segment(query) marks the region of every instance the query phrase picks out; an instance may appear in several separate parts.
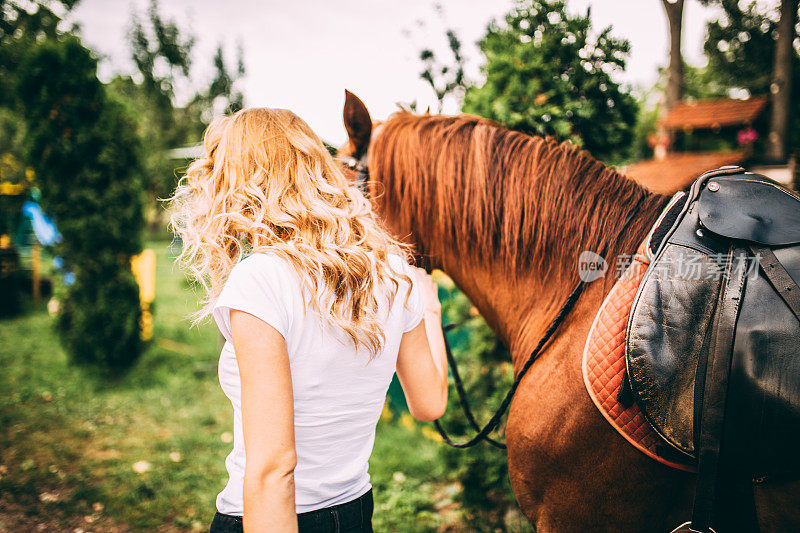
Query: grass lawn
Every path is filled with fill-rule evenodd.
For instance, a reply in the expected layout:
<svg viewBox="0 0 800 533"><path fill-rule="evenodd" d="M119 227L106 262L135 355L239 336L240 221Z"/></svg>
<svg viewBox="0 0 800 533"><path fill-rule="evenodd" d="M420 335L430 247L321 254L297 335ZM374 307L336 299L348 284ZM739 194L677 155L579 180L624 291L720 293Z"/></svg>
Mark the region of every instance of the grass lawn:
<svg viewBox="0 0 800 533"><path fill-rule="evenodd" d="M184 317L195 308L197 295L185 285L165 242L149 244L157 253L157 299L155 305L155 339L135 367L123 378L109 383L68 365L44 306L18 318L0 322L0 531L206 531L213 513L215 496L227 479L223 461L231 448L232 410L217 381L218 335L213 322L190 330ZM370 467L377 502L374 520L376 531L427 531L458 527L458 510L449 501L457 486L447 478L436 451L439 444L424 436L421 428L405 419L381 422Z"/></svg>

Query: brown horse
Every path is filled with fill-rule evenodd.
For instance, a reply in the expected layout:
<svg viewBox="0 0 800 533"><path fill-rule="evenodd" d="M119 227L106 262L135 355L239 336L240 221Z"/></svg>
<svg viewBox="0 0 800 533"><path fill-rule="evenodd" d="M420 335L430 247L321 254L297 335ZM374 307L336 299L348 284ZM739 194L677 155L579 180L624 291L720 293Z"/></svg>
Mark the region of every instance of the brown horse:
<svg viewBox="0 0 800 533"><path fill-rule="evenodd" d="M465 292L510 351L517 372L578 279L577 258L582 250L607 250L607 258L633 253L667 202L667 197L656 195L570 145L507 130L494 123L474 116L416 116L402 111L375 128L363 103L348 92L344 115L349 141L342 154L359 158L368 154L370 179L369 190L376 209L396 235L412 243L433 267L443 269ZM510 479L520 507L538 531L668 531L690 517L695 476L662 465L633 448L601 416L585 391L581 371L581 354L593 318L613 284L612 274L589 285L546 349L522 381L509 411L506 431ZM800 530L800 492L795 483L755 485L758 518L763 530ZM625 219L636 204L640 212L625 228Z"/></svg>

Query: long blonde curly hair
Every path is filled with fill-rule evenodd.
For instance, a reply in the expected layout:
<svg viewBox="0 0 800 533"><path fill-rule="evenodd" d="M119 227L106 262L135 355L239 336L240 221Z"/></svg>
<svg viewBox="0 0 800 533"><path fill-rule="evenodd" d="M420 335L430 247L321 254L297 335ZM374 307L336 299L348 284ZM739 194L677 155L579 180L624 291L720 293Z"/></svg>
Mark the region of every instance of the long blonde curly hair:
<svg viewBox="0 0 800 533"><path fill-rule="evenodd" d="M193 325L209 314L233 266L248 253L263 251L278 254L294 267L312 297L306 298L307 306L346 333L356 346L364 346L374 358L384 341L375 289L386 286L393 299L399 288L398 277L412 283L411 279L389 266L389 253L395 253L407 260L408 256L403 246L393 239L374 216L369 202L346 178L319 138L303 120L288 110L253 108L217 119L207 129L204 136L204 155L193 162L169 199L171 210L170 227L182 239L183 247L178 260L186 267L191 277L202 285L206 294L202 307L193 317Z"/></svg>

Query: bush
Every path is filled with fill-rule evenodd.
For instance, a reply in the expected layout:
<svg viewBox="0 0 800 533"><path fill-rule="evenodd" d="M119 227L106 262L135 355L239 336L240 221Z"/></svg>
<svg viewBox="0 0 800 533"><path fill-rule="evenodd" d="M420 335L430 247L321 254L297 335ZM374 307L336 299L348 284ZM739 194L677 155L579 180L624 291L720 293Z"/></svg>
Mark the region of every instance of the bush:
<svg viewBox="0 0 800 533"><path fill-rule="evenodd" d="M22 275L19 264L19 256L17 252L14 248L0 248L0 296L0 318L11 317L19 313L21 308L21 298L23 282Z"/></svg>
<svg viewBox="0 0 800 533"><path fill-rule="evenodd" d="M548 135L577 143L603 161L615 163L627 155L626 150L633 138L633 127L637 111L637 101L614 78L614 74L623 70L629 53L629 42L612 36L610 27L597 31L592 28L589 9L584 15L570 13L565 0L519 0L502 23L492 22L478 45L486 60L482 68L486 79L483 85L468 87L462 111L494 119L513 129L536 135Z"/></svg>
<svg viewBox="0 0 800 533"><path fill-rule="evenodd" d="M138 303L139 289L130 269L113 267L106 272L93 273L88 269L81 269L81 275L64 295L56 324L63 345L68 353L72 354L74 362L112 370L124 370L132 364L141 352L141 343L139 335L140 308Z"/></svg>
<svg viewBox="0 0 800 533"><path fill-rule="evenodd" d="M74 274L76 282L65 288L57 327L63 344L74 362L117 372L129 368L142 352L143 346L139 336L140 306L138 288L130 269L130 258L142 249L143 207L139 149L134 127L125 115L122 107L109 97L96 75L96 60L76 37L40 41L25 55L18 72L18 95L27 124L27 160L34 169L42 192L42 205L53 217L62 235L59 252L63 259L65 270Z"/></svg>

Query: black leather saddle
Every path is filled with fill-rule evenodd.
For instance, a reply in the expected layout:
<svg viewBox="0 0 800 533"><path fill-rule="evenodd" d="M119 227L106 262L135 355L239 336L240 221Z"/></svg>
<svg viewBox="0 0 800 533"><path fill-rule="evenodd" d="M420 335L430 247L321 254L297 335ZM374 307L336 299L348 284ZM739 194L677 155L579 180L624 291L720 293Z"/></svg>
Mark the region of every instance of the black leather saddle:
<svg viewBox="0 0 800 533"><path fill-rule="evenodd" d="M748 479L797 475L800 471L800 280L800 197L768 178L737 167L726 167L702 175L665 218L674 221L651 240L652 260L635 297L629 319L626 342L627 377L634 398L654 428L683 460L697 464L699 476L691 531L710 531L715 493L720 473Z"/></svg>

